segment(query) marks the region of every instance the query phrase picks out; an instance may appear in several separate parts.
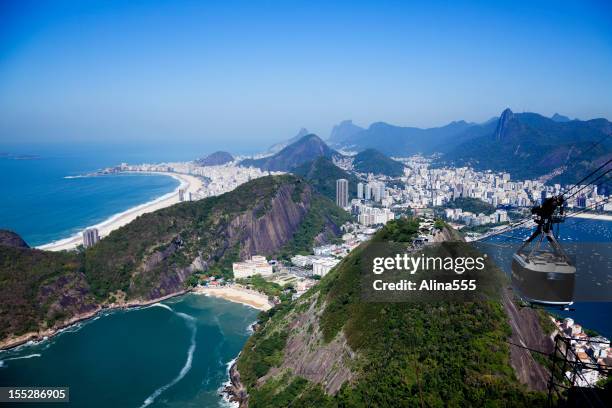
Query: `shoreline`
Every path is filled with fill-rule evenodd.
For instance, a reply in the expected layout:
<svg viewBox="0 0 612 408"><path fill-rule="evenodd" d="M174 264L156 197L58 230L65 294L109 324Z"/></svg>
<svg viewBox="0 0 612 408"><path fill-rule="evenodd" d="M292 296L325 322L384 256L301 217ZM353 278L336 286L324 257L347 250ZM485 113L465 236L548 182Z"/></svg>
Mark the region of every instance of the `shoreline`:
<svg viewBox="0 0 612 408"><path fill-rule="evenodd" d="M133 309L151 305L175 297L183 295L190 292L188 289L151 300L132 301L121 304L112 304L105 307L98 305L94 310L74 316L56 327L47 329L43 331L31 332L18 336L0 341L0 351L8 351L26 344L30 342L38 342L47 340L62 333L62 332L79 323L93 319L103 312L109 311Z"/></svg>
<svg viewBox="0 0 612 408"><path fill-rule="evenodd" d="M238 285L230 285L232 286L214 287L207 287L199 286L193 289L192 293L221 298L235 303L239 303L263 311L269 310L274 306L270 304L267 296L259 292L247 289Z"/></svg>
<svg viewBox="0 0 612 408"><path fill-rule="evenodd" d="M203 181L198 177L191 175L168 172L126 172L132 174L155 174L168 176L178 180L180 184L171 192L139 205L113 215L99 223L85 228L98 228L100 238L105 237L115 230L129 223L141 215L168 207L179 202L179 189L185 189L187 193L195 193L203 187ZM82 244L82 229L79 232L69 237L38 246L35 249L52 251L71 250Z"/></svg>
<svg viewBox="0 0 612 408"><path fill-rule="evenodd" d="M221 298L231 302L242 304L263 311L269 310L273 307L268 300L267 296L258 292L236 285L226 287L212 288L200 287L184 290L158 298L149 300L135 300L120 304L113 304L105 306L98 305L94 310L74 316L56 327L47 329L43 331L31 332L0 341L0 351L7 351L31 342L37 342L46 340L58 335L67 329L77 324L94 318L105 311L122 310L143 307L176 297L190 293Z"/></svg>

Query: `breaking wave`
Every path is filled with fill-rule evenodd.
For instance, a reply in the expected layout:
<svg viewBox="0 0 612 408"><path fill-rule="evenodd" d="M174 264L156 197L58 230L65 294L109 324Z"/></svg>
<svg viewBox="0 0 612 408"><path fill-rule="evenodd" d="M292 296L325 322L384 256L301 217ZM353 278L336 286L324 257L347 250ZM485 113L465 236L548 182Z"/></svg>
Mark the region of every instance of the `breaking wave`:
<svg viewBox="0 0 612 408"><path fill-rule="evenodd" d="M182 312L176 312L170 307L161 303L156 303L151 306L155 306L162 307L174 313L178 316L184 319L191 332L190 345L187 354L187 360L177 376L173 380L157 389L149 396L144 401L140 408L145 408L154 402L162 393L176 384L184 378L187 373L191 370L193 357L196 346L196 338L197 328L195 322L195 318Z"/></svg>

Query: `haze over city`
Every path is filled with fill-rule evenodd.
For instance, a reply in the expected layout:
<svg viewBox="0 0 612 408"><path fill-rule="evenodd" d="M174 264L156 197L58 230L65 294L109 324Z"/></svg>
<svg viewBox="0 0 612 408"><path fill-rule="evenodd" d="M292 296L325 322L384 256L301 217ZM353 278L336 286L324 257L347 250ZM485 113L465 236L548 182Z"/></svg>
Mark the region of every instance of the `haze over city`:
<svg viewBox="0 0 612 408"><path fill-rule="evenodd" d="M347 118L364 127L377 120L405 126L431 127L457 120L483 122L509 107L516 112L531 111L550 116L556 112L575 118L612 117L612 102L607 91L612 88L612 44L611 7L603 2L478 2L437 2L423 6L398 2L297 2L272 4L267 2L136 1L40 2L19 1L0 5L0 142L100 142L117 144L142 141L196 143L204 140L208 146L261 148L294 135L301 126L326 138L333 125Z"/></svg>

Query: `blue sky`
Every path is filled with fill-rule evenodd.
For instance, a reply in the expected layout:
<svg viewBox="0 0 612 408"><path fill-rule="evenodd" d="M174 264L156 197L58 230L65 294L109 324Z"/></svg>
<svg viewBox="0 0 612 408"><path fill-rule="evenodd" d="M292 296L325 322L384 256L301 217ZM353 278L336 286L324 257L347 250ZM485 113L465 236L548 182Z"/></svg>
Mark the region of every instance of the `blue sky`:
<svg viewBox="0 0 612 408"><path fill-rule="evenodd" d="M453 120L484 121L509 107L515 111L533 111L548 115L557 112L576 118L612 117L612 8L604 2L576 1L366 2L268 2L151 0L147 1L0 1L0 141L48 142L85 141L121 143L127 141L225 143L229 146L264 145L291 137L302 126L326 138L333 124L348 118L363 126L379 120L409 126L437 126Z"/></svg>

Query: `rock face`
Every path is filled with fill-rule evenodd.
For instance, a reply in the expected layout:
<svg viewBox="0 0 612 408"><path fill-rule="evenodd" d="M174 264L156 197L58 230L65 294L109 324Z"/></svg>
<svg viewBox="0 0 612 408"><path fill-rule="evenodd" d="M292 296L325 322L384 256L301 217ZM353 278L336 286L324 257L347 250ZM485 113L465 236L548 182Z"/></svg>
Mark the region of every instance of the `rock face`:
<svg viewBox="0 0 612 408"><path fill-rule="evenodd" d="M337 393L345 382L350 381L353 377L350 367L356 356L347 343L344 333L340 332L333 341L325 344L319 325L321 310L317 303L317 297L315 296L306 311L297 315L289 325L290 334L284 352L284 360L280 366L272 368L267 375L261 378L258 382L263 383L288 369L296 376L305 378L315 383L321 384L326 393L333 395Z"/></svg>
<svg viewBox="0 0 612 408"><path fill-rule="evenodd" d="M531 308L519 308L513 300L513 296L511 291L507 289L503 294L503 303L505 311L508 316L512 334L509 340L511 343L516 344L546 353L551 353L555 347L549 333L544 333L537 311ZM546 391L548 386L548 381L550 374L548 370L540 365L534 358L530 351L523 348L510 345L510 362L520 382L526 385L531 389L539 391Z"/></svg>
<svg viewBox="0 0 612 408"><path fill-rule="evenodd" d="M494 138L497 140L502 140L509 123L513 117L513 112L507 107L502 113L498 121L497 127L494 133Z"/></svg>
<svg viewBox="0 0 612 408"><path fill-rule="evenodd" d="M276 194L269 204L269 208L265 211L262 217L257 214L265 210L262 205L252 211L242 214L230 222L228 230L228 239L230 245L239 244L240 250L240 258L245 259L256 254L273 254L292 238L309 208L312 195L312 190L310 186L305 187L298 203L292 200L294 186L286 185L279 188Z"/></svg>
<svg viewBox="0 0 612 408"><path fill-rule="evenodd" d="M17 234L11 231L7 230L0 230L0 245L19 248L29 248L28 244Z"/></svg>
<svg viewBox="0 0 612 408"><path fill-rule="evenodd" d="M230 153L222 151L218 151L209 155L204 158L198 160L195 162L201 166L216 166L226 164L234 161L234 157Z"/></svg>

